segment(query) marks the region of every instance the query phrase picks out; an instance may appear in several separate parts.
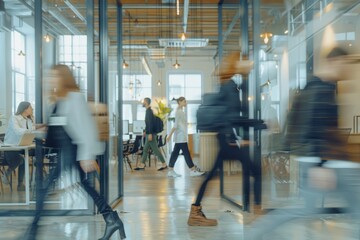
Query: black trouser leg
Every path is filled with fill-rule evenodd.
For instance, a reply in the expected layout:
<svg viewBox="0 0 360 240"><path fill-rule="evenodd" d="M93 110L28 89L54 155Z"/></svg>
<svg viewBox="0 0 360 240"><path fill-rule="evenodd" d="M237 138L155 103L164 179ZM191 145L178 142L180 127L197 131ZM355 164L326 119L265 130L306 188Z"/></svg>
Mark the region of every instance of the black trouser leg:
<svg viewBox="0 0 360 240"><path fill-rule="evenodd" d="M36 209L35 216L33 220L33 225L36 225L40 219L44 206L44 202L48 192L49 187L52 185L55 180L59 178L61 170L59 156L55 163L55 166L51 168L47 179L45 183L42 182L43 178L42 173L43 175L43 168L42 170L43 165L42 162L40 163L39 161L43 161L42 159L37 160L36 165L36 197Z"/></svg>
<svg viewBox="0 0 360 240"><path fill-rule="evenodd" d="M179 155L180 147L179 143L175 143L174 148L171 154L169 163L169 167L172 168L173 168L176 162Z"/></svg>
<svg viewBox="0 0 360 240"><path fill-rule="evenodd" d="M251 164L250 159L246 158L240 160L242 165L242 174L243 174L242 178L243 196L243 202L244 210L247 210L250 202L250 178Z"/></svg>
<svg viewBox="0 0 360 240"><path fill-rule="evenodd" d="M85 190L90 196L93 200L95 204L98 208L99 212L102 214L113 211L112 210L112 209L106 202L104 197L99 194L96 190L93 185L95 174L97 172L86 173L81 169L80 164L81 163L77 162L77 167L80 173L81 182L82 186Z"/></svg>
<svg viewBox="0 0 360 240"><path fill-rule="evenodd" d="M19 185L23 184L25 173L25 166L24 161L19 165L18 170L18 185Z"/></svg>
<svg viewBox="0 0 360 240"><path fill-rule="evenodd" d="M188 166L190 168L194 167L193 161L190 154L188 146L189 145L185 142L186 143L180 143L181 145L181 149L183 153L183 155Z"/></svg>
<svg viewBox="0 0 360 240"><path fill-rule="evenodd" d="M200 188L197 196L196 201L194 204L196 206L200 206L201 202L202 199L206 189L208 182L210 181L221 163L222 159L222 151L220 148L220 150L217 157L212 169L211 170L206 177L206 178L202 184Z"/></svg>
<svg viewBox="0 0 360 240"><path fill-rule="evenodd" d="M9 152L5 152L5 160L9 167L8 167L7 171L7 175L10 175L18 166L18 184L19 186L23 182L25 174L25 169L24 158L21 151L7 151Z"/></svg>

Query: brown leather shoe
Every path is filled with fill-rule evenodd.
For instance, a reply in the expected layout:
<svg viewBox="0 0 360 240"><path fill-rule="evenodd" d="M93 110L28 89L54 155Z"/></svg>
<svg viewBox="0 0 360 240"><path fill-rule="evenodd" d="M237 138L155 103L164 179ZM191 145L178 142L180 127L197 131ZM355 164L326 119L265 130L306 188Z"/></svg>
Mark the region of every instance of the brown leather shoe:
<svg viewBox="0 0 360 240"><path fill-rule="evenodd" d="M191 205L191 211L188 220L188 225L193 226L216 226L217 224L217 220L215 219L208 219L202 211L202 207L200 206Z"/></svg>
<svg viewBox="0 0 360 240"><path fill-rule="evenodd" d="M253 207L253 213L256 215L263 215L267 213L267 211L263 209L262 209L261 205L255 204Z"/></svg>

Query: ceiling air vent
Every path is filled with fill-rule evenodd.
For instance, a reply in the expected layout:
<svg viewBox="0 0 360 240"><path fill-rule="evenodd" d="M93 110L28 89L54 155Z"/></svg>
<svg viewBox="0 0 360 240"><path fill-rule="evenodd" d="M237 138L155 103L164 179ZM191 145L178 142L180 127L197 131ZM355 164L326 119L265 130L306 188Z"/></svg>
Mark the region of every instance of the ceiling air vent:
<svg viewBox="0 0 360 240"><path fill-rule="evenodd" d="M199 38L189 38L185 40L184 41L180 39L159 39L159 45L162 47L186 47L190 48L195 47L204 47L208 45L209 39Z"/></svg>
<svg viewBox="0 0 360 240"><path fill-rule="evenodd" d="M11 16L4 12L0 12L0 31L11 31L12 29L12 18Z"/></svg>

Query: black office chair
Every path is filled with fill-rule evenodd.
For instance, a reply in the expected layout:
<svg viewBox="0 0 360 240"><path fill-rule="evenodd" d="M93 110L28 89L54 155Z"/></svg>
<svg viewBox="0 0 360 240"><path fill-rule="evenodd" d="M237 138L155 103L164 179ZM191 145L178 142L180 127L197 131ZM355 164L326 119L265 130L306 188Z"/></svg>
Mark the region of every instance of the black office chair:
<svg viewBox="0 0 360 240"><path fill-rule="evenodd" d="M140 155L141 157L142 153L142 135L137 135L133 143L133 148L131 152L128 154L131 155L133 160L136 155L136 167L138 164L138 159Z"/></svg>
<svg viewBox="0 0 360 240"><path fill-rule="evenodd" d="M6 160L5 159L5 154L2 150L0 153L0 175L5 174L6 170L7 170L8 164ZM10 174L9 184L10 188L11 193L12 191L12 174ZM0 176L0 182L1 192L4 193L3 184L3 183ZM4 141L5 134L0 134L0 138L1 142L5 142Z"/></svg>
<svg viewBox="0 0 360 240"><path fill-rule="evenodd" d="M133 150L134 144L129 141L131 140L128 140L123 142L123 157L124 161L126 161L129 166L132 172L132 169L133 171L132 167L129 157L130 154ZM126 167L126 164L125 165Z"/></svg>

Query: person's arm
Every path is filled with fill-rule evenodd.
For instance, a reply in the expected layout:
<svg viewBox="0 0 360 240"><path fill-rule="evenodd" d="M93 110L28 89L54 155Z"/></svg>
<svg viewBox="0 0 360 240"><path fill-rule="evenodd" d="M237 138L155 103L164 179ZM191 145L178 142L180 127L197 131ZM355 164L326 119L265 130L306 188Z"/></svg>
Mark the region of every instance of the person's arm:
<svg viewBox="0 0 360 240"><path fill-rule="evenodd" d="M153 126L154 124L153 125L154 120L154 116L152 111L151 108L148 108L146 111L146 115L145 119L146 125L146 134L148 134L148 141L152 141L153 139L152 135L154 134Z"/></svg>
<svg viewBox="0 0 360 240"><path fill-rule="evenodd" d="M179 113L180 112L176 111L175 116L175 120L174 125L169 134L166 140L169 141L171 140L172 135L178 127L179 123Z"/></svg>
<svg viewBox="0 0 360 240"><path fill-rule="evenodd" d="M177 128L173 127L168 135L168 138L167 136L166 140L168 143L171 139L172 135L176 129Z"/></svg>
<svg viewBox="0 0 360 240"><path fill-rule="evenodd" d="M148 108L146 111L145 119L146 129L146 134L152 134L154 133L153 126L154 117L151 108Z"/></svg>
<svg viewBox="0 0 360 240"><path fill-rule="evenodd" d="M100 154L100 150L98 138L98 132L94 117L92 115L83 95L79 93L72 93L67 97L68 99L65 108L65 115L67 118L67 124L66 129L73 142L73 143L77 145L77 161L86 160L94 160L97 154Z"/></svg>

